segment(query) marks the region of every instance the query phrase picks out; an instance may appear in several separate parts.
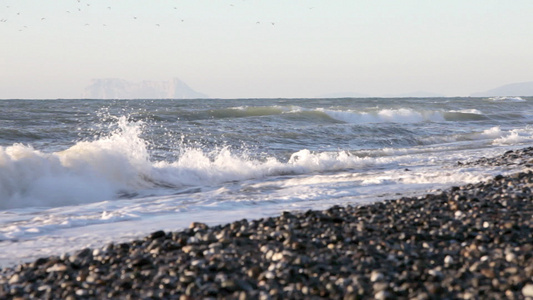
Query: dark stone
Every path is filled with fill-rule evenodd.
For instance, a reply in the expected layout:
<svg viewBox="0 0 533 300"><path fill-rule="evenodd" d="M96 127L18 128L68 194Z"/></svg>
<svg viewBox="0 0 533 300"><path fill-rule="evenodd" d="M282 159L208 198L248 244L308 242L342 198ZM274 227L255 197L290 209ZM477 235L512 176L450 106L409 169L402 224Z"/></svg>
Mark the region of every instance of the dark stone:
<svg viewBox="0 0 533 300"><path fill-rule="evenodd" d="M148 236L148 239L154 240L155 239L161 238L166 236L165 232L161 230L159 231L154 232Z"/></svg>

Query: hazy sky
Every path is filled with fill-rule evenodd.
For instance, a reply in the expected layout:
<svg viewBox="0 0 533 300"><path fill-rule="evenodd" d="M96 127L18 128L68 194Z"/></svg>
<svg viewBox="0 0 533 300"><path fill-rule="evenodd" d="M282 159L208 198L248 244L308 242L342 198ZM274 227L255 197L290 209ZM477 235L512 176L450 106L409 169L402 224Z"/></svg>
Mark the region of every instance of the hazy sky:
<svg viewBox="0 0 533 300"><path fill-rule="evenodd" d="M228 1L186 0L0 0L0 98L79 98L92 78L120 78L133 81L182 79L195 90L216 98L251 97L313 97L332 93L349 92L373 95L399 94L422 90L450 96L465 95L514 82L533 81L533 0L447 0L439 1L417 0L330 0L326 1L280 0L238 0Z"/></svg>

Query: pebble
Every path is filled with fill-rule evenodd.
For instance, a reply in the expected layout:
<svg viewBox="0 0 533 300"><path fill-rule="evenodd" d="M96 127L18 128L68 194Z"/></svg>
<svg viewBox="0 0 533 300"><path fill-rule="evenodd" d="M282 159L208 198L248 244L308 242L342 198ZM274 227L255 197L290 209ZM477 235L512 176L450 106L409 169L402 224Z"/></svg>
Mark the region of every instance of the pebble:
<svg viewBox="0 0 533 300"><path fill-rule="evenodd" d="M370 277L370 281L373 282L382 281L384 279L384 275L381 273L376 271L372 271Z"/></svg>
<svg viewBox="0 0 533 300"><path fill-rule="evenodd" d="M68 269L66 265L64 264L56 264L46 269L46 272L50 273L51 272L63 272L67 270Z"/></svg>
<svg viewBox="0 0 533 300"><path fill-rule="evenodd" d="M22 278L21 277L19 274L13 274L9 280L8 283L11 284L15 284L20 282Z"/></svg>
<svg viewBox="0 0 533 300"><path fill-rule="evenodd" d="M529 283L531 284L526 284L522 289L522 293L524 297L533 297L533 283Z"/></svg>
<svg viewBox="0 0 533 300"><path fill-rule="evenodd" d="M446 257L444 259L444 263L447 265L453 264L454 262L454 260L452 256L448 255L446 255Z"/></svg>

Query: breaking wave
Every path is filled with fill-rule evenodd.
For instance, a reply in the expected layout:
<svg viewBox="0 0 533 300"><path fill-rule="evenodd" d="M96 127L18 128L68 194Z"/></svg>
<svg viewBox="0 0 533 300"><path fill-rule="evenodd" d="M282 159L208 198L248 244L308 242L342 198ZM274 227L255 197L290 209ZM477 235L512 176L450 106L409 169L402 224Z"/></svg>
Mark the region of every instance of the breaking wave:
<svg viewBox="0 0 533 300"><path fill-rule="evenodd" d="M455 111L421 111L405 108L398 109L385 109L374 112L357 112L343 111L321 110L329 116L334 119L349 123L361 124L368 123L409 123L432 122L455 121L471 121L487 119L488 118L478 110L474 109Z"/></svg>
<svg viewBox="0 0 533 300"><path fill-rule="evenodd" d="M337 109L333 108L307 108L302 106L292 105L255 106L241 106L200 110L184 111L175 112L174 119L179 118L186 120L226 119L266 117L282 116L282 118L294 120L302 120L307 122L326 123L336 122L356 124L396 123L405 124L410 124L425 122L447 122L478 121L491 119L504 120L517 118L522 119L523 115L515 112L511 113L503 111L487 113L477 109L429 109L425 110L420 108L407 107L395 108L386 108L380 109L376 107L359 111L351 109L341 108ZM514 99L505 101L519 102L523 100ZM157 119L157 116L150 116Z"/></svg>
<svg viewBox="0 0 533 300"><path fill-rule="evenodd" d="M45 153L26 145L18 144L0 148L0 209L38 206L45 207L71 205L116 199L125 195L135 195L142 191L160 188L180 189L189 186L206 186L219 184L225 182L259 178L272 175L295 174L353 168L358 168L369 163L374 163L375 159L357 157L343 151L314 153L308 150L302 150L292 154L288 160L283 162L271 156L260 160L252 158L245 153L234 153L227 147L221 147L210 150L183 145L175 161L151 161L148 143L140 137L142 130L142 122L129 122L126 117L117 118L118 128L107 136L91 141L80 141L65 151Z"/></svg>

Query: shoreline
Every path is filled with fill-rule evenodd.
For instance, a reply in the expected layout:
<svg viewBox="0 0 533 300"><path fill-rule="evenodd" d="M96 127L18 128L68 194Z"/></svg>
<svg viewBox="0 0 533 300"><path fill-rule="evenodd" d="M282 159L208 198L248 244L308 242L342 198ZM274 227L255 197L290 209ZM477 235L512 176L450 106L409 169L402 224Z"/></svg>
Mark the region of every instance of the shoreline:
<svg viewBox="0 0 533 300"><path fill-rule="evenodd" d="M0 298L55 298L70 299L144 297L170 299L190 298L283 299L287 298L380 299L416 298L420 299L533 298L533 172L527 171L506 176L498 175L489 181L457 187L419 197L408 197L360 206L334 206L324 211L284 212L280 216L253 220L243 220L211 227L201 223L193 223L189 229L175 232L156 231L143 239L126 243L110 244L102 248L80 250L72 254L42 258L0 271ZM532 165L533 148L505 152L502 156L464 164L506 164L527 167Z"/></svg>

